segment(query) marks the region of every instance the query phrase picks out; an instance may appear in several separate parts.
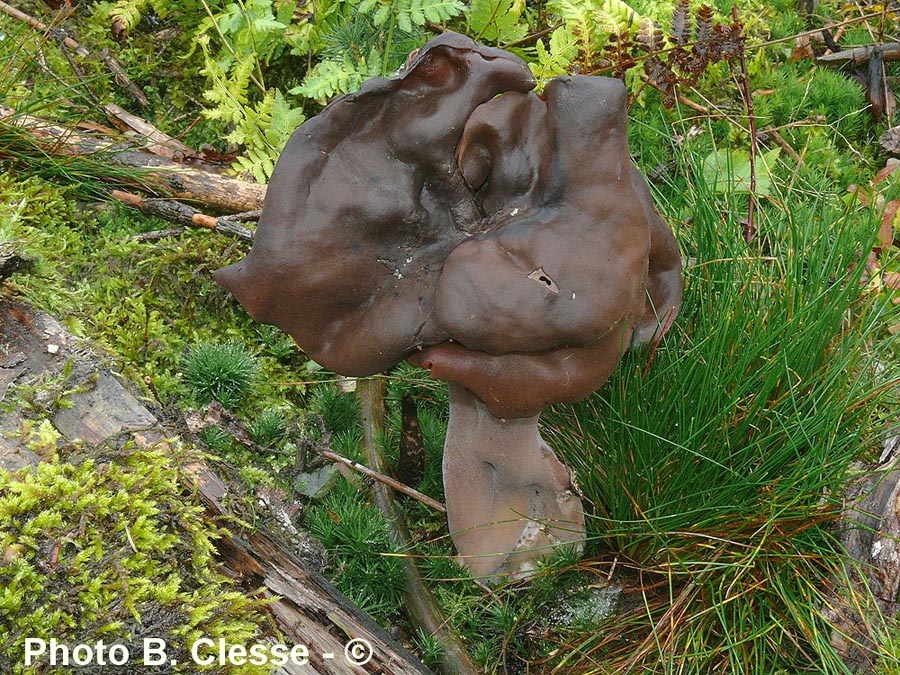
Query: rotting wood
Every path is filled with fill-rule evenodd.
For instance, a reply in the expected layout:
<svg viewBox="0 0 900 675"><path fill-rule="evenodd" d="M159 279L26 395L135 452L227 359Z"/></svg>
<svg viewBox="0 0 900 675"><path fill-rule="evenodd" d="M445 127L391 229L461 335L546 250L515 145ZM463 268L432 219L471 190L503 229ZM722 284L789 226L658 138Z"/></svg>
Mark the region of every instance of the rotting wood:
<svg viewBox="0 0 900 675"><path fill-rule="evenodd" d="M4 279L17 272L21 271L30 267L32 263L31 259L24 255L17 245L12 242L2 242L0 245L0 280Z"/></svg>
<svg viewBox="0 0 900 675"><path fill-rule="evenodd" d="M181 201L197 202L215 210L226 212L245 212L261 209L265 198L266 186L239 180L171 161L106 138L97 138L34 116L19 113L8 106L0 105L0 123L11 124L28 133L44 152L52 155L71 156L93 156L113 166L138 169L132 183L137 189L158 191L164 196ZM4 148L5 153L11 153L11 148Z"/></svg>
<svg viewBox="0 0 900 675"><path fill-rule="evenodd" d="M113 123L120 127L120 131L133 134L146 140L145 149L151 153L171 160L180 161L186 158L197 157L197 153L187 145L161 131L141 117L136 116L115 104L110 103L103 106L104 111Z"/></svg>
<svg viewBox="0 0 900 675"><path fill-rule="evenodd" d="M855 47L819 56L815 59L818 63L835 66L845 65L851 63L859 65L867 62L881 49L883 61L895 61L900 60L900 42L888 42L890 43L877 44Z"/></svg>
<svg viewBox="0 0 900 675"><path fill-rule="evenodd" d="M448 675L475 675L480 671L468 654L460 638L452 631L433 595L424 582L412 557L400 556L406 584L405 605L411 622L427 634L434 636L444 648L441 657L442 670ZM386 473L386 464L378 443L378 437L383 429L385 384L383 378L359 379L356 392L360 401L363 426L363 441L369 466L380 473ZM387 486L376 481L372 486L373 501L390 523L390 533L396 547L401 551L412 550L411 538L404 518Z"/></svg>
<svg viewBox="0 0 900 675"><path fill-rule="evenodd" d="M878 660L878 646L873 642L872 625L877 629L900 615L900 502L900 436L886 440L878 466L861 471L859 477L846 486L844 498L847 505L840 540L853 564L845 566L846 580L835 579L835 592L827 607L823 608L823 615L832 625L831 641L851 672L871 672ZM875 601L875 608L865 604L870 597Z"/></svg>
<svg viewBox="0 0 900 675"><path fill-rule="evenodd" d="M280 629L288 636L309 647L311 664L319 672L355 672L350 668L343 670L331 659L323 658L323 654L333 653L342 656L345 644L353 639L363 639L373 646L373 659L366 666L366 672L419 675L429 672L408 653L321 576L309 570L279 541L263 530L255 530L243 538L237 534L219 544L219 557L228 568L249 590L262 584L265 598L278 598L270 607ZM197 462L185 467L209 511L214 515L227 516L228 510L224 503L229 489L204 463ZM303 634L297 634L297 625L304 625Z"/></svg>
<svg viewBox="0 0 900 675"><path fill-rule="evenodd" d="M233 536L218 541L218 557L224 573L236 580L249 593L261 589L262 596L273 601L267 607L282 634L268 638L279 643L308 646L311 664L303 666L286 665L277 672L283 675L348 675L361 672L385 675L427 675L431 674L417 659L319 574L310 568L277 538L263 529L240 531L228 515L225 503L229 488L207 464L197 460L183 467L186 485L195 490L218 525L231 529ZM119 442L131 441L146 446L162 443L170 434L118 379L110 374L86 344L70 335L51 317L20 304L0 302L0 338L5 356L0 359L0 387L3 391L22 377L59 373L68 362L72 375L67 387L81 383L66 397L71 405L50 412L48 419L69 440L80 439L91 445L106 444L116 448ZM41 458L18 443L15 433L23 422L20 412L0 414L0 468L16 470L37 464ZM345 644L353 638L366 640L373 646L371 661L360 667L350 665L344 654Z"/></svg>

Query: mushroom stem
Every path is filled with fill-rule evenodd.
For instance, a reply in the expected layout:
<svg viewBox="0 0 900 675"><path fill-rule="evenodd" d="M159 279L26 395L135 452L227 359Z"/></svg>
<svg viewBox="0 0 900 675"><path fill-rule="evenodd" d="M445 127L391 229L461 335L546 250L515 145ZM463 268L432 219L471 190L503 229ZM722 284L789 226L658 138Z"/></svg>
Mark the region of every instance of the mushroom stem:
<svg viewBox="0 0 900 675"><path fill-rule="evenodd" d="M443 457L443 474L449 526L461 562L475 577L492 578L502 575L524 575L535 568L536 561L547 555L554 546L568 543L579 547L584 537L584 516L581 502L572 484L569 472L541 437L538 428L538 415L525 418L502 420L492 415L483 402L462 386L450 381L450 416Z"/></svg>

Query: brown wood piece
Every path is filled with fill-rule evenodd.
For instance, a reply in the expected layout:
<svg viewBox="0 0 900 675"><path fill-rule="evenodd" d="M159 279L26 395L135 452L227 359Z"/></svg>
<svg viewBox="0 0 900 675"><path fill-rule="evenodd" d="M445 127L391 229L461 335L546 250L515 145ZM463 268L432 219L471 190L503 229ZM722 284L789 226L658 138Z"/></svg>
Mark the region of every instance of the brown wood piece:
<svg viewBox="0 0 900 675"><path fill-rule="evenodd" d="M816 61L821 64L830 65L860 64L867 63L879 49L883 52L882 56L884 61L895 61L900 60L900 43L896 42L890 42L877 45L869 45L845 49L841 51L822 55L817 57Z"/></svg>
<svg viewBox="0 0 900 675"><path fill-rule="evenodd" d="M189 166L176 163L149 153L126 147L110 139L94 137L31 115L20 114L8 106L0 105L0 123L12 124L27 132L45 153L66 156L101 156L103 161L115 166L139 169L131 181L136 188L143 190L155 190L170 198L196 202L212 209L228 212L244 212L261 208L266 195L266 186L239 180Z"/></svg>
<svg viewBox="0 0 900 675"><path fill-rule="evenodd" d="M404 394L401 400L401 428L399 454L397 466L397 477L403 483L409 485L420 483L423 478L425 470L425 445L424 436L419 423L417 407L414 398L408 394Z"/></svg>
<svg viewBox="0 0 900 675"><path fill-rule="evenodd" d="M880 464L869 469L847 485L844 499L848 505L844 518L845 524L840 537L846 551L855 564L846 568L849 586L836 579L836 591L822 614L833 626L831 641L841 655L851 672L872 672L878 657L871 626L878 632L883 623L895 620L900 612L900 504L900 436L886 440ZM875 607L865 604L870 593L875 602Z"/></svg>
<svg viewBox="0 0 900 675"><path fill-rule="evenodd" d="M103 106L103 110L114 123L118 122L121 130L130 132L146 140L146 150L151 153L165 158L179 161L185 158L198 156L194 150L180 141L164 133L142 118L134 115L117 105L111 103Z"/></svg>

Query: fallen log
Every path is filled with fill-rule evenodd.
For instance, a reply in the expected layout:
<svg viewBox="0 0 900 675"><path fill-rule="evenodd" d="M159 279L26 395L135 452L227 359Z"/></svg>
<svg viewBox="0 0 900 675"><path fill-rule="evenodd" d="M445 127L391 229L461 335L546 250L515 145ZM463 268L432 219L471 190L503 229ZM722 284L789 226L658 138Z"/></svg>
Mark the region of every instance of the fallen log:
<svg viewBox="0 0 900 675"><path fill-rule="evenodd" d="M8 124L28 134L30 140L45 154L72 157L91 157L115 167L136 169L133 177L122 179L136 188L156 192L162 196L184 201L200 203L214 210L233 213L251 211L262 208L267 186L227 177L202 169L203 164L192 159L190 164L180 164L110 139L94 137L31 115L21 114L8 106L0 105L0 124ZM3 147L1 156L12 156L16 149L7 144ZM32 148L20 148L23 154Z"/></svg>
<svg viewBox="0 0 900 675"><path fill-rule="evenodd" d="M218 558L224 573L234 579L245 592L258 592L271 601L267 607L282 635L269 637L274 641L307 646L311 663L303 666L289 664L276 671L282 675L348 675L361 672L388 675L427 675L431 673L407 650L275 536L262 528L248 532L237 527L226 508L229 487L203 462L195 459L183 466L186 485L196 491L217 526L229 529L233 535L218 540ZM133 443L144 446L162 444L171 434L103 365L85 344L65 331L55 319L20 304L0 303L0 401L11 384L30 376L57 377L65 368L73 381L67 381L69 407L58 407L47 419L67 440L80 440L89 446ZM17 431L24 420L22 412L0 413L0 468L13 471L37 464L41 459L23 443Z"/></svg>

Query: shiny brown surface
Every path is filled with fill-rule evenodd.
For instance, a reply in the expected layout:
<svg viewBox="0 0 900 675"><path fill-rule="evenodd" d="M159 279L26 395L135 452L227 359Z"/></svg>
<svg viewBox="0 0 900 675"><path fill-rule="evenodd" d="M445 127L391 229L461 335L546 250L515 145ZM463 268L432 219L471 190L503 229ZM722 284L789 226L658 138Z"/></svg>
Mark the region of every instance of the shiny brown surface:
<svg viewBox="0 0 900 675"><path fill-rule="evenodd" d="M449 32L429 42L398 77L369 80L358 93L342 96L296 131L277 164L252 250L245 259L216 273L216 280L233 292L257 320L273 323L290 333L311 357L329 369L348 375L366 375L385 370L406 358L431 367L434 375L470 387L497 417L534 416L548 403L582 399L606 380L627 345L650 341L658 331L657 317L670 324L681 299L681 261L673 235L654 208L645 181L630 160L627 147L624 86L617 80L594 77L559 77L548 83L542 96L527 92L535 85L526 64L514 56Z"/></svg>

